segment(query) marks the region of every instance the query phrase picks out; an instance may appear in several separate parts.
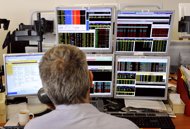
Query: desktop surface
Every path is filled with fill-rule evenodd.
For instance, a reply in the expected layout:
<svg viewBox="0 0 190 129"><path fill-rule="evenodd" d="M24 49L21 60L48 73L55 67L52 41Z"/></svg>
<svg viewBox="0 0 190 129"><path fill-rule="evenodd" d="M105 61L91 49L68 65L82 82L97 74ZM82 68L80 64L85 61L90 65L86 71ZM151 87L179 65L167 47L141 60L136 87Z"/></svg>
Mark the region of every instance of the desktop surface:
<svg viewBox="0 0 190 129"><path fill-rule="evenodd" d="M182 114L181 115L177 114L179 115L176 115L176 118L172 118L172 120L175 126L175 129L189 129L190 125L190 117L188 117ZM2 125L2 127L6 124L4 123L0 123L0 128ZM150 129L152 128L147 128ZM143 129L145 129L144 127Z"/></svg>
<svg viewBox="0 0 190 129"><path fill-rule="evenodd" d="M186 116L183 114L178 114L177 113L176 118L172 118L172 120L175 126L175 129L189 129L190 125L190 117ZM2 127L7 123L0 123L0 127ZM9 128L7 129L11 129L13 128ZM152 129L150 128L149 128L147 129ZM144 127L143 129L145 129Z"/></svg>
<svg viewBox="0 0 190 129"><path fill-rule="evenodd" d="M187 116L183 114L178 114L177 113L176 118L172 118L172 120L176 128L177 129L189 129L190 127L190 117Z"/></svg>
<svg viewBox="0 0 190 129"><path fill-rule="evenodd" d="M151 113L137 113L131 112L133 113L128 113L120 111L119 112L119 108L114 111L112 111L104 112L110 114L117 117L128 119L135 123L138 127L143 128L153 128L170 129L175 129L175 127L170 117L167 116L169 115L164 114L162 115L158 113L159 114ZM107 101L106 105L110 105L108 104L110 103L116 106L122 104L122 100L111 100L108 98L109 99L104 99L104 101ZM6 124L5 129L13 129L10 127L12 127L10 123L14 123L15 128L16 126L20 129L24 128L21 125L21 127L16 124L17 122L16 123L13 117L13 120L10 121ZM38 116L41 114L36 115ZM41 115L43 115L42 113Z"/></svg>

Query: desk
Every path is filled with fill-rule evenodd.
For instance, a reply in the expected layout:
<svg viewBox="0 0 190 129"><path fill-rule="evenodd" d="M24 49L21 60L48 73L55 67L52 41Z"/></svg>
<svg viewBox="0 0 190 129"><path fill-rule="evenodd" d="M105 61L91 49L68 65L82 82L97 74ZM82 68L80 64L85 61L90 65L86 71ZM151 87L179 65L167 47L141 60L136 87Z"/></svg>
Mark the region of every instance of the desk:
<svg viewBox="0 0 190 129"><path fill-rule="evenodd" d="M175 129L190 129L190 117L188 117L184 115L176 115L176 118L172 118L172 120L175 126Z"/></svg>
<svg viewBox="0 0 190 129"><path fill-rule="evenodd" d="M172 118L172 120L175 126L175 129L190 129L190 117L188 117L184 115L176 115L176 118ZM0 126L2 126L6 123L2 124L4 123L0 123Z"/></svg>
<svg viewBox="0 0 190 129"><path fill-rule="evenodd" d="M188 117L182 114L181 115L177 114L179 115L176 115L176 118L172 118L172 120L174 124L176 129L190 129L190 117ZM172 79L168 81L170 82L169 83L175 84L176 86L177 81ZM170 74L170 77L177 78L174 76L178 76L174 74Z"/></svg>
<svg viewBox="0 0 190 129"><path fill-rule="evenodd" d="M181 115L178 114L177 116L176 114L176 118L172 118L172 120L175 126L175 129L190 129L190 117L188 117L182 114ZM176 81L174 80L170 80L171 83L176 84ZM6 123L2 124L4 123L0 123L0 126L2 126Z"/></svg>

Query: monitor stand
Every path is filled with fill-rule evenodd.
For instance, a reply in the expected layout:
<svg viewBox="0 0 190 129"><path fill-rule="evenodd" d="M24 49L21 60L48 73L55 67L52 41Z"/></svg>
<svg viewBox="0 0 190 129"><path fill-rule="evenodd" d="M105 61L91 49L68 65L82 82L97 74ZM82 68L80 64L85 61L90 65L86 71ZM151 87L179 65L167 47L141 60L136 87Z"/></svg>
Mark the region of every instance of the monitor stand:
<svg viewBox="0 0 190 129"><path fill-rule="evenodd" d="M104 110L104 104L102 99L100 98L94 98L96 99L91 99L91 102L90 103L96 107L99 111L103 112Z"/></svg>
<svg viewBox="0 0 190 129"><path fill-rule="evenodd" d="M42 104L39 100L37 96L27 96L28 103L27 106L28 110L32 113L36 114L46 111L48 108L48 106L44 104Z"/></svg>

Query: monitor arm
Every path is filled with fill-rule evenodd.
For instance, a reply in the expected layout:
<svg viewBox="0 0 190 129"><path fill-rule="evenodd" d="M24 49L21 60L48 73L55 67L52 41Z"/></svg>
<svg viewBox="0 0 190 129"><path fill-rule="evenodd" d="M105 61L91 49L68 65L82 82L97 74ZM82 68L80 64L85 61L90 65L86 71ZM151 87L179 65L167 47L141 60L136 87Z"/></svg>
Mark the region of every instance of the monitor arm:
<svg viewBox="0 0 190 129"><path fill-rule="evenodd" d="M34 40L38 41L38 52L42 52L42 48L43 36L44 32L41 30L43 30L42 27L43 26L41 20L41 16L39 12L37 15L37 23L39 24L31 25L24 25L22 22L19 26L19 30L15 31L15 40L18 41L25 41Z"/></svg>
<svg viewBox="0 0 190 129"><path fill-rule="evenodd" d="M37 15L37 19L38 20L34 21L34 25L26 25L22 23L20 24L18 29L14 30L12 34L9 31L2 47L4 48L10 43L13 41L29 41L33 40L38 42L38 52L42 52L42 46L43 38L43 34L50 32L50 33L53 32L53 21L49 21L44 18L41 18L41 14L39 12Z"/></svg>

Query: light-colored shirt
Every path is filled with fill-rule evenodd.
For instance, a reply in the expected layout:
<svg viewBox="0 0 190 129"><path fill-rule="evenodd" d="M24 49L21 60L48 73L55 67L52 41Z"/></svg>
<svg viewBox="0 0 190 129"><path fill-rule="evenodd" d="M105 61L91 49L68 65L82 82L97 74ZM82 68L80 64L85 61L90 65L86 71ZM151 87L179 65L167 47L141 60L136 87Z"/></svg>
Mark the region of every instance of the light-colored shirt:
<svg viewBox="0 0 190 129"><path fill-rule="evenodd" d="M75 104L71 105L62 105L56 106L56 109L42 116L32 119L25 127L25 129L139 129L136 125L127 119L124 119L109 115L110 114L103 113L96 109L93 105L89 104Z"/></svg>

